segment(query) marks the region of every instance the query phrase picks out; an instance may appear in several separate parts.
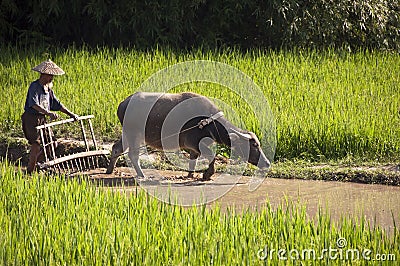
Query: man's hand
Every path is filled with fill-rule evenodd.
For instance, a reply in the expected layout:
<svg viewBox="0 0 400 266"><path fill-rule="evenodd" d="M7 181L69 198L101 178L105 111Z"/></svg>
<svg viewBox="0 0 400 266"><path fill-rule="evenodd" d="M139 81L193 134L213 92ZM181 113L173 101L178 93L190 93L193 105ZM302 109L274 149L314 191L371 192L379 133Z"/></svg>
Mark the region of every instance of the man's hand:
<svg viewBox="0 0 400 266"><path fill-rule="evenodd" d="M49 119L54 120L58 119L59 116L57 116L59 115L53 112L48 112L47 115L51 118Z"/></svg>
<svg viewBox="0 0 400 266"><path fill-rule="evenodd" d="M70 118L73 118L76 122L78 120L79 116L73 113L71 113L69 114Z"/></svg>

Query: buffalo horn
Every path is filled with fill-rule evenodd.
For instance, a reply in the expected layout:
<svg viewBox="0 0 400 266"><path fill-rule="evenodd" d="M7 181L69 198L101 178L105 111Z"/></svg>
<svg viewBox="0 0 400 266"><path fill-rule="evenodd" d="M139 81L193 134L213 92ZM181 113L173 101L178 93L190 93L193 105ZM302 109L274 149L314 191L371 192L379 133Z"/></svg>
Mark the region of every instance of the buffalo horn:
<svg viewBox="0 0 400 266"><path fill-rule="evenodd" d="M240 132L232 128L231 129L232 131L241 137L249 140L251 139L251 135L249 134Z"/></svg>

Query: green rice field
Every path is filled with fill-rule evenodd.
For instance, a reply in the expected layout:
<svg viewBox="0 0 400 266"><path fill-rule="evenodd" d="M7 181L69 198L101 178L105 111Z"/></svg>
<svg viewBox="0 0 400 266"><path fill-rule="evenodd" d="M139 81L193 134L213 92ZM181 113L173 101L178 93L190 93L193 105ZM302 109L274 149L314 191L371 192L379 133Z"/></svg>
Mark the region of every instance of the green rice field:
<svg viewBox="0 0 400 266"><path fill-rule="evenodd" d="M313 219L307 217L304 205L288 202L274 210L267 202L262 209L237 212L234 208L222 209L216 205L210 208L205 206L187 208L158 201L140 190L114 192L108 189L97 188L86 181L70 180L39 175L28 178L4 161L0 166L0 264L5 265L267 265L319 265L323 264L336 265L369 265L373 262L391 266L400 256L399 248L400 236L397 226L392 234L364 221L344 217L339 223L332 222L328 213L322 211Z"/></svg>
<svg viewBox="0 0 400 266"><path fill-rule="evenodd" d="M338 220L332 219L329 213L321 208L315 217L307 216L305 205L300 202L287 201L275 208L268 202L258 209L245 208L239 211L233 207L225 209L216 204L188 207L162 202L148 195L139 187L109 188L91 183L84 178L71 179L63 176L52 176L36 173L28 177L20 167L3 158L0 162L0 265L372 265L394 265L400 258L400 233L396 222L400 214L392 213L394 229L389 231L364 219L345 216ZM20 50L10 47L0 46L0 81L3 87L0 91L0 137L10 138L23 137L20 120L28 87L39 75L30 69L49 57L68 74L54 79L54 89L57 96L69 109L80 115L93 114L97 139L108 142L116 140L122 132L115 112L119 103L137 90L153 73L177 63L196 60L212 60L232 66L249 76L261 89L271 108L276 123L276 161L337 162L343 161L397 163L400 158L400 55L388 52L361 51L352 53L330 50L258 51L242 52L234 49L181 52L159 49L148 51L104 48L92 49L81 48L55 49L50 52L43 49ZM251 110L251 102L243 102L241 96L220 85L204 82L176 86L171 92L192 91L220 100L240 114L241 127L251 130L260 135L265 126ZM58 132L61 137L73 137L80 134L67 128Z"/></svg>
<svg viewBox="0 0 400 266"><path fill-rule="evenodd" d="M49 57L66 71L66 75L54 79L54 91L65 105L79 115L95 114L96 134L105 140L115 140L121 131L116 114L117 105L129 95L135 92L146 79L156 72L177 63L193 60L212 60L228 64L248 75L261 89L270 106L275 118L277 142L276 159L290 159L297 158L316 161L347 159L394 161L399 159L400 149L400 117L398 112L400 107L400 57L397 53L363 51L352 53L337 51L255 51L244 53L235 50L178 52L159 50L146 52L134 50L101 48L93 50L73 48L46 53L40 50L23 51L8 47L1 47L0 60L0 81L4 89L0 91L0 97L4 99L0 114L0 128L4 135L21 136L20 119L28 85L39 76L30 69ZM263 126L249 110L248 104L244 103L227 89L214 84L188 84L175 87L173 91L191 91L222 100L229 105L237 107L246 128L258 132Z"/></svg>

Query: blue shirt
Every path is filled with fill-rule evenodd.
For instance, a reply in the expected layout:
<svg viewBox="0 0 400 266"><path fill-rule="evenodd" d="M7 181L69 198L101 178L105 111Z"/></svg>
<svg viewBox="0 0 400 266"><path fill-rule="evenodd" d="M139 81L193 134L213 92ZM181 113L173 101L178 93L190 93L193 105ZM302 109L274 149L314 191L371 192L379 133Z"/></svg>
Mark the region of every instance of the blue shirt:
<svg viewBox="0 0 400 266"><path fill-rule="evenodd" d="M39 83L39 79L30 84L27 95L24 110L27 112L34 114L38 114L40 113L31 107L35 105L40 106L48 111L59 111L62 107L61 103L56 97L53 92L50 88L46 89Z"/></svg>

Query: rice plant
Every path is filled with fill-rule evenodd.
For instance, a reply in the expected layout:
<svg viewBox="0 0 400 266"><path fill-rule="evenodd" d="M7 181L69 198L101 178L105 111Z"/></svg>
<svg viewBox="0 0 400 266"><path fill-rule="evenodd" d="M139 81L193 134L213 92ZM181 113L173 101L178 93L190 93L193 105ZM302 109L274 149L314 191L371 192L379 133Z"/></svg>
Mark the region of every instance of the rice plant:
<svg viewBox="0 0 400 266"><path fill-rule="evenodd" d="M234 208L222 209L217 205L186 208L161 202L147 195L143 190L131 191L122 189L117 191L94 186L87 180L56 178L37 174L28 179L22 172L3 160L0 164L0 264L5 265L217 265L296 265L303 263L310 265L328 264L333 265L367 265L377 258L377 254L386 256L386 260L379 261L384 265L390 265L399 259L400 253L398 248L400 236L397 226L391 234L377 226L345 217L338 223L331 220L329 214L321 211L314 219L307 217L304 206L289 201L274 209L266 201L265 206L256 211L248 209L238 213ZM364 250L370 250L366 256L362 256ZM348 255L350 249L352 258Z"/></svg>
<svg viewBox="0 0 400 266"><path fill-rule="evenodd" d="M277 132L277 149L276 158L281 159L299 158L314 161L349 158L358 158L364 160L394 161L399 159L400 149L400 118L398 114L400 103L400 57L397 53L366 51L350 53L332 50L320 51L311 50L275 51L252 50L246 53L235 50L230 50L178 52L160 49L146 52L135 50L103 48L92 50L82 48L57 49L46 54L40 49L23 51L14 48L2 46L0 56L0 80L4 87L0 92L3 103L0 113L0 124L3 134L21 137L20 121L26 92L30 82L37 78L37 73L30 70L33 66L50 57L67 72L65 76L55 78L55 91L59 98L76 113L81 115L94 114L97 134L105 140L115 140L122 130L117 120L116 111L118 103L137 90L143 82L156 72L177 63L193 60L210 60L225 63L238 69L252 78L262 90L271 107L276 120ZM210 97L220 99L238 111L245 127L258 133L263 126L251 111L251 104L246 104L228 89L215 84L194 83L177 86L173 91L193 91Z"/></svg>

